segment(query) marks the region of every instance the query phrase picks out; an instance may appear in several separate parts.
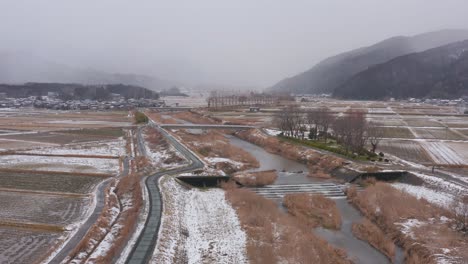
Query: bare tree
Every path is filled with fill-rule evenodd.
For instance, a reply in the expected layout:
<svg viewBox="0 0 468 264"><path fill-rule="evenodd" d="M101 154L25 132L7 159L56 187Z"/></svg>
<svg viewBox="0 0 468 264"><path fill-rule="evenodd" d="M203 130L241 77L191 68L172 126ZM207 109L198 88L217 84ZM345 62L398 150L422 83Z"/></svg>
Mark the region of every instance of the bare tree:
<svg viewBox="0 0 468 264"><path fill-rule="evenodd" d="M347 119L347 116L343 116L336 118L333 124L332 123L333 130L333 134L337 141L337 143L343 145L345 148L346 152L348 152L350 147L351 138L352 134L350 129L349 128L349 123Z"/></svg>
<svg viewBox="0 0 468 264"><path fill-rule="evenodd" d="M310 131L309 137L314 140L322 138L327 141L330 128L335 120L334 116L329 109L325 107L320 107L322 108L312 109L308 111L306 117L305 116L306 123L309 127Z"/></svg>
<svg viewBox="0 0 468 264"><path fill-rule="evenodd" d="M318 133L318 121L319 117L318 116L318 112L315 110L317 109L312 109L308 110L305 118L307 125L308 123L309 129L309 138L315 140L317 139Z"/></svg>
<svg viewBox="0 0 468 264"><path fill-rule="evenodd" d="M367 129L367 137L372 147L372 152L375 153L378 146L380 142L383 137L384 133L384 129L376 124L377 123L369 122Z"/></svg>
<svg viewBox="0 0 468 264"><path fill-rule="evenodd" d="M356 152L360 152L364 147L366 143L367 139L366 134L367 126L367 122L365 114L363 111L355 110L350 110L346 112L346 117L349 129L351 133L351 138L350 145L351 149Z"/></svg>
<svg viewBox="0 0 468 264"><path fill-rule="evenodd" d="M317 110L318 115L318 122L317 122L319 129L318 128L319 136L319 137L323 137L326 142L328 138L329 129L332 123L334 122L335 118L333 114L331 113L330 109L325 107L322 107Z"/></svg>

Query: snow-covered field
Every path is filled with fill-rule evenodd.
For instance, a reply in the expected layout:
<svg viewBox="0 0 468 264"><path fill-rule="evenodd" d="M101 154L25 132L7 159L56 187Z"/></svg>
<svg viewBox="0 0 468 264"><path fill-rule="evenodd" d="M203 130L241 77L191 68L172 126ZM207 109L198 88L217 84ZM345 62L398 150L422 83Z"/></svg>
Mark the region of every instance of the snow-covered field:
<svg viewBox="0 0 468 264"><path fill-rule="evenodd" d="M130 122L118 122L112 121L92 120L75 120L69 119L71 120L52 120L47 122L47 123L52 124L64 124L83 125L94 125L113 126L119 127L122 126L129 126L133 124Z"/></svg>
<svg viewBox="0 0 468 264"><path fill-rule="evenodd" d="M119 172L120 167L118 159L85 158L67 157L30 156L26 155L5 155L0 157L0 168L19 169L32 169L40 171L59 171L68 172L91 173L111 173L115 174Z"/></svg>
<svg viewBox="0 0 468 264"><path fill-rule="evenodd" d="M451 148L443 142L436 142L422 141L421 143L423 147L428 153L434 161L435 163L442 164L468 164L468 161L461 156Z"/></svg>
<svg viewBox="0 0 468 264"><path fill-rule="evenodd" d="M187 263L247 263L246 250L246 234L241 228L237 213L226 200L224 193L221 189L200 190L196 189L187 189L181 186L171 178L163 178L160 182L163 191L164 205L163 217L157 245L151 263L173 263L179 261Z"/></svg>
<svg viewBox="0 0 468 264"><path fill-rule="evenodd" d="M38 154L44 154L67 155L100 155L107 156L105 155L116 156L122 156L126 155L126 151L125 147L126 141L122 137L115 140L97 142L89 143L71 144L63 146L57 147L38 148L31 150L25 152L25 153Z"/></svg>

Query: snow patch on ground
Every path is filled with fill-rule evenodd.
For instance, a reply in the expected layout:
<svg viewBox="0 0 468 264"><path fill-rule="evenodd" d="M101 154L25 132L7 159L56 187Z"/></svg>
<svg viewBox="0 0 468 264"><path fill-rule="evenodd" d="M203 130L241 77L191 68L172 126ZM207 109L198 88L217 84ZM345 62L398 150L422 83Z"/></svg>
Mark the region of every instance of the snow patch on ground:
<svg viewBox="0 0 468 264"><path fill-rule="evenodd" d="M412 230L413 228L418 227L419 227L426 224L425 222L420 221L417 219L408 219L403 222L397 223L394 224L401 227L400 228L400 229L402 233L414 239L415 238L413 233Z"/></svg>
<svg viewBox="0 0 468 264"><path fill-rule="evenodd" d="M243 163L232 160L227 158L215 157L205 157L204 159L209 163L213 164L220 163L228 163L232 164L235 168L239 169L242 168L243 164Z"/></svg>
<svg viewBox="0 0 468 264"><path fill-rule="evenodd" d="M119 224L114 224L111 228L107 233L101 242L97 246L88 259L87 263L97 263L96 259L101 256L105 256L111 248L114 242L117 238L123 226ZM120 213L121 209L120 207L112 207L110 211L110 222L115 223ZM111 195L117 196L113 193L114 188L112 188ZM119 204L116 205L119 206Z"/></svg>
<svg viewBox="0 0 468 264"><path fill-rule="evenodd" d="M432 203L437 205L448 209L453 202L453 196L449 194L443 192L439 192L422 186L416 186L407 184L399 183L393 183L392 186L396 188L414 196L419 199L423 198Z"/></svg>
<svg viewBox="0 0 468 264"><path fill-rule="evenodd" d="M28 169L32 168L41 171L60 171L69 172L92 173L110 173L117 174L120 168L119 159L86 158L66 157L31 156L19 155L5 155L0 157L0 167L15 169Z"/></svg>
<svg viewBox="0 0 468 264"><path fill-rule="evenodd" d="M272 136L276 136L280 134L281 132L281 131L273 129L266 129L265 127L264 131L269 135Z"/></svg>
<svg viewBox="0 0 468 264"><path fill-rule="evenodd" d="M164 178L161 182L164 199L164 210L159 237L152 263L173 263L175 258L185 258L184 261L188 263L247 263L246 250L246 234L241 228L236 212L226 200L223 189L212 189L203 191L198 189L186 189L180 185L172 178ZM169 236L164 235L170 230Z"/></svg>
<svg viewBox="0 0 468 264"><path fill-rule="evenodd" d="M187 162L186 158L182 155L170 144L167 148L163 149L156 147L157 149L151 147L148 142L146 134L144 134L144 145L146 152L148 156L151 160L153 165L154 165L158 168L167 169L171 169L179 167ZM180 158L183 161L179 162L164 163L166 160L174 156L174 155Z"/></svg>
<svg viewBox="0 0 468 264"><path fill-rule="evenodd" d="M446 180L438 177L426 175L421 173L413 172L411 172L411 173L425 181L425 182L431 184L429 185L435 186L451 194L462 194L468 192L466 188L462 186Z"/></svg>
<svg viewBox="0 0 468 264"><path fill-rule="evenodd" d="M27 151L24 153L39 154L72 155L101 155L122 156L126 155L126 151L125 147L126 141L122 137L115 140L89 143L80 144L78 145L67 145L63 147L43 148L39 148Z"/></svg>

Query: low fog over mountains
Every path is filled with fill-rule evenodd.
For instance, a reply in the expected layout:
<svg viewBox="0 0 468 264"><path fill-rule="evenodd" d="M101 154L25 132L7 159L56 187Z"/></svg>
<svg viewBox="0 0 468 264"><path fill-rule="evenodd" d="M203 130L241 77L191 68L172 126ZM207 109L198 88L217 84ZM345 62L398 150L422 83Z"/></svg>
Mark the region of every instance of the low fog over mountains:
<svg viewBox="0 0 468 264"><path fill-rule="evenodd" d="M283 80L269 89L272 91L302 93L333 93L338 86L341 90L335 94L343 97L365 98L365 93L369 91L368 87L362 90L356 83L352 85L344 84L355 75L376 65L387 62L397 57L426 50L462 40L468 39L468 30L441 30L443 31L432 32L409 37L402 36L390 38L371 46L362 48L337 55L324 60L309 70L296 76ZM377 86L371 88L375 91L380 89L384 89L384 87ZM431 94L429 90L427 93L416 93L419 95ZM352 87L352 91L346 92L347 87ZM384 94L387 95L386 93L379 93L379 97ZM388 85L385 89L392 89ZM366 76L371 77L369 72ZM399 93L400 97L405 95ZM397 81L393 82L395 86Z"/></svg>
<svg viewBox="0 0 468 264"><path fill-rule="evenodd" d="M457 98L464 95L468 95L468 40L455 43L432 49L419 53L415 53L399 57L385 63L370 68L358 74L334 90L334 96L340 98L367 99L404 98L412 97L419 98L423 97L442 98Z"/></svg>
<svg viewBox="0 0 468 264"><path fill-rule="evenodd" d="M140 86L145 87L149 89L158 91L170 88L178 83L160 79L150 76L137 74L115 73L109 73L92 69L82 69L56 63L40 57L24 53L5 53L0 53L0 83L14 84L32 82L61 83L99 84L122 84Z"/></svg>

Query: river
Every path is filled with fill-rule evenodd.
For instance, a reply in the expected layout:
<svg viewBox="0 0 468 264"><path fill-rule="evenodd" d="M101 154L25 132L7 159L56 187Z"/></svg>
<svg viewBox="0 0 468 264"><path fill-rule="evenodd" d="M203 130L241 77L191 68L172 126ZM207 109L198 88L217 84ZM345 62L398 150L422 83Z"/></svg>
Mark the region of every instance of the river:
<svg viewBox="0 0 468 264"><path fill-rule="evenodd" d="M334 199L342 217L342 225L340 230L330 230L322 228L315 228L314 233L326 240L331 244L337 247L345 249L350 259L356 263L369 264L380 264L391 263L388 258L367 243L354 237L351 230L353 224L361 221L363 217L358 210L348 203L346 199ZM286 159L278 155L269 153L262 148L248 142L232 136L228 136L231 144L241 148L253 155L259 161L260 167L253 170L270 170L275 169L278 173L278 178L274 184L293 184L330 182L330 180L307 177L308 170L306 166L298 162ZM403 263L403 251L398 246L396 249L395 263ZM276 202L281 206L281 201Z"/></svg>

